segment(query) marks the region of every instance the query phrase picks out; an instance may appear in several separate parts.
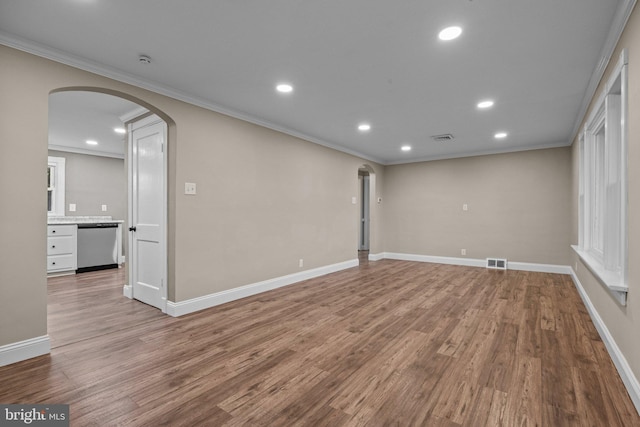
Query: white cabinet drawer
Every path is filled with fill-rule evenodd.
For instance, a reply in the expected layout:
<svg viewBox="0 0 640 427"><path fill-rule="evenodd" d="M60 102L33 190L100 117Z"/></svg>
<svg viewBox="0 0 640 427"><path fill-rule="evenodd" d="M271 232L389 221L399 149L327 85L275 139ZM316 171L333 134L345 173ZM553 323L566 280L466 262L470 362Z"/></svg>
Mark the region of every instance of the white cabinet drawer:
<svg viewBox="0 0 640 427"><path fill-rule="evenodd" d="M48 237L47 242L48 245L47 250L47 255L51 255L72 254L75 252L75 248L76 244L72 236L62 236L58 237Z"/></svg>
<svg viewBox="0 0 640 427"><path fill-rule="evenodd" d="M73 253L68 255L56 255L47 257L47 271L68 270L76 270L76 257Z"/></svg>
<svg viewBox="0 0 640 427"><path fill-rule="evenodd" d="M71 236L76 235L77 225L47 225L47 234L49 237L56 236Z"/></svg>
<svg viewBox="0 0 640 427"><path fill-rule="evenodd" d="M47 273L62 274L74 273L77 268L77 224L65 225L47 225Z"/></svg>

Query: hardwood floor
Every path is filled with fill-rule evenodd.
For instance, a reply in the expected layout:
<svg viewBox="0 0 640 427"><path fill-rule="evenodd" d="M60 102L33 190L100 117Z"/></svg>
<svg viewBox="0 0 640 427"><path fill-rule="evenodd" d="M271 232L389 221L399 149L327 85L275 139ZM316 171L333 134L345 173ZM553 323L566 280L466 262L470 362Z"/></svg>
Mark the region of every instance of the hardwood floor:
<svg viewBox="0 0 640 427"><path fill-rule="evenodd" d="M130 328L135 325L154 319L160 319L165 317L162 313L141 303L135 302L123 297L122 288L126 281L124 268L119 268L67 276L48 278L48 331L54 348Z"/></svg>
<svg viewBox="0 0 640 427"><path fill-rule="evenodd" d="M69 403L73 426L196 426L385 425L424 426L639 426L640 420L569 276L383 260L304 282L179 318L168 317L148 306L122 297L123 271L87 273L78 277L50 279L50 334L54 344L52 354L0 368L0 403Z"/></svg>

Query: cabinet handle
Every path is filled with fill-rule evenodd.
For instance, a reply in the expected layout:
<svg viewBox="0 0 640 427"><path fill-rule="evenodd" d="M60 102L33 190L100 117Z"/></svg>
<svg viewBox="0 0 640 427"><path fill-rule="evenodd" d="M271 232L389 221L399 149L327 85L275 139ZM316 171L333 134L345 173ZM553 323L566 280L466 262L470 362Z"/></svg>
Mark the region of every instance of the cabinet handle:
<svg viewBox="0 0 640 427"><path fill-rule="evenodd" d="M55 234L56 232L56 230L54 230L51 232Z"/></svg>
<svg viewBox="0 0 640 427"><path fill-rule="evenodd" d="M53 245L52 244L52 248L55 248L57 246Z"/></svg>
<svg viewBox="0 0 640 427"><path fill-rule="evenodd" d="M56 265L56 262L52 262L52 265Z"/></svg>

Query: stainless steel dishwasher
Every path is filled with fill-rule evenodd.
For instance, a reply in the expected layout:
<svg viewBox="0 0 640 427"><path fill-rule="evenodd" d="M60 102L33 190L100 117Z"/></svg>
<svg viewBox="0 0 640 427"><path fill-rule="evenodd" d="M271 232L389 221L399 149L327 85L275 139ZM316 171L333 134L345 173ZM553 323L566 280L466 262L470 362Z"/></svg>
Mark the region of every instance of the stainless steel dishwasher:
<svg viewBox="0 0 640 427"><path fill-rule="evenodd" d="M98 223L78 224L77 241L77 273L113 268L118 268L117 253L117 239L118 223L105 223Z"/></svg>

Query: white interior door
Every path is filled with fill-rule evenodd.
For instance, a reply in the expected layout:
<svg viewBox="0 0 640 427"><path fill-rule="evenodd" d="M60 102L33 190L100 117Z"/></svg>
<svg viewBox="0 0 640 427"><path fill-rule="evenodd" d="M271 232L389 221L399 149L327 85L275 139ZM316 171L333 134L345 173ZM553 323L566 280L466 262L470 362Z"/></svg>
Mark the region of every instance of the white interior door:
<svg viewBox="0 0 640 427"><path fill-rule="evenodd" d="M132 286L132 297L166 312L167 289L166 288L166 165L164 149L167 130L166 123L154 115L131 124L129 135L129 168L130 190L129 217L129 257L130 261L129 274L129 282Z"/></svg>

